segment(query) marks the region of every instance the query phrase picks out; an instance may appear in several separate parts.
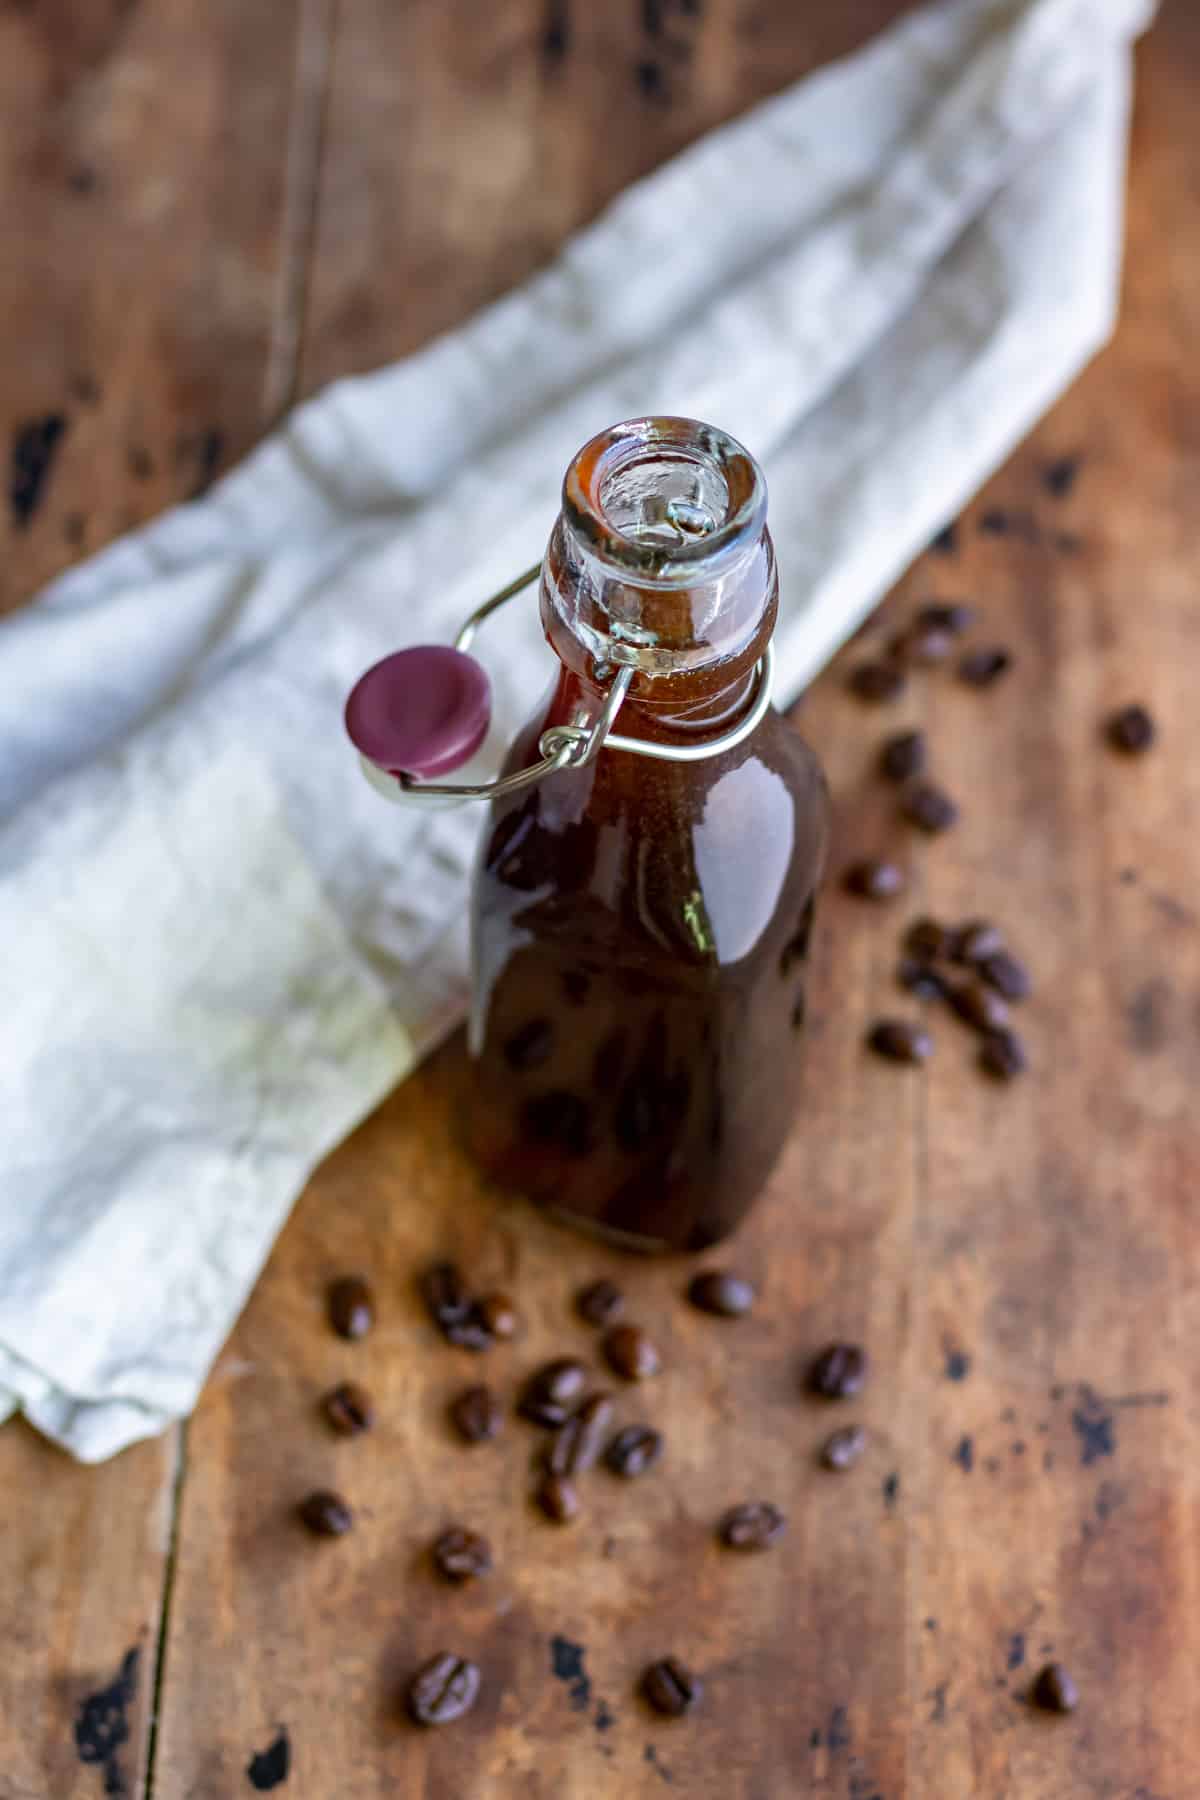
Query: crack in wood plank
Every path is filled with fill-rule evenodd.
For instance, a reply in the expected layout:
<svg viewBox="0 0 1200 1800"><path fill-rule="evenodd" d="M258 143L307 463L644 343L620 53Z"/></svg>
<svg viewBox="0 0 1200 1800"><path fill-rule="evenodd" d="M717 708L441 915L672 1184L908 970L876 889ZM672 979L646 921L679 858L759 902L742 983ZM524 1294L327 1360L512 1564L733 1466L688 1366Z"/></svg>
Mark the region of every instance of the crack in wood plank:
<svg viewBox="0 0 1200 1800"><path fill-rule="evenodd" d="M142 1784L144 1800L153 1800L154 1794L160 1706L165 1679L171 1608L174 1591L182 1510L182 1499L187 1469L188 1424L185 1419L174 1430L175 1463L171 1475L169 1495L169 1530L157 1627L149 1723L146 1739Z"/></svg>
<svg viewBox="0 0 1200 1800"><path fill-rule="evenodd" d="M296 398L310 272L315 244L321 162L337 32L339 0L301 0L292 102L289 119L277 294L263 387L264 426L269 429L285 414Z"/></svg>

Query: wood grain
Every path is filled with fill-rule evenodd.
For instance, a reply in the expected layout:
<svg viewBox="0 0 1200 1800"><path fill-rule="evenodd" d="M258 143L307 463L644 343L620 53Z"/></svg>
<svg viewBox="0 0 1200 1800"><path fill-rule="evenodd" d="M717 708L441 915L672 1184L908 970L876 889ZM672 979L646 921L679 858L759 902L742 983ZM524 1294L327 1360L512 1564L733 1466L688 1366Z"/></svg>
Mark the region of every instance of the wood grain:
<svg viewBox="0 0 1200 1800"><path fill-rule="evenodd" d="M128 1800L141 1793L152 1713L161 1604L174 1504L175 1435L135 1447L102 1468L80 1468L18 1423L0 1431L0 1485L4 1494L4 1529L0 1537L0 1594L4 1595L7 1645L0 1681L0 1713L6 1721L0 1791L5 1800L90 1800L104 1792Z"/></svg>
<svg viewBox="0 0 1200 1800"><path fill-rule="evenodd" d="M549 259L567 234L592 218L613 195L705 131L822 63L855 48L906 8L906 0L840 0L837 6L781 6L748 0L628 0L622 5L586 5L580 0L504 0L470 8L423 0L399 8L384 0L341 0L304 343L302 381L308 391L337 375L390 361L459 322Z"/></svg>
<svg viewBox="0 0 1200 1800"><path fill-rule="evenodd" d="M304 193L289 196L288 183L312 180L297 134L310 133L313 0L281 0L267 11L222 0L199 11L180 0L144 5L121 0L37 0L0 6L0 205L7 243L20 249L0 260L0 315L5 327L4 383L0 406L6 491L0 521L0 610L14 605L80 555L199 489L252 442L291 384L296 329L293 260L305 254ZM46 419L61 421L61 435L35 507L22 520L7 500L9 458L19 432Z"/></svg>
<svg viewBox="0 0 1200 1800"><path fill-rule="evenodd" d="M807 698L799 720L829 767L840 821L837 859L894 849L912 871L908 901L879 911L830 888L818 932L805 1115L759 1214L727 1254L764 1289L757 1314L734 1324L700 1318L680 1301L690 1263L641 1264L593 1249L482 1186L455 1146L456 1048L416 1075L316 1174L211 1380L189 1436L154 1757L157 1800L225 1800L288 1762L288 1791L316 1799L607 1800L672 1791L724 1800L1196 1800L1200 1507L1192 1348L1200 1331L1192 1194L1200 1146L1194 1103L1200 1042L1200 765L1190 735L1198 621L1192 523L1200 457L1192 347L1200 325L1193 117L1200 80L1200 19L1177 0L1141 53L1125 316L1117 341L969 511L953 554L925 557L888 604L876 634L931 594L976 599L1015 669L986 695L942 672L915 680L899 707L867 712L844 692L851 650ZM248 195L206 209L206 177L157 260L162 321L198 283L219 299L211 237L271 218L271 297L218 314L207 338L101 336L125 418L148 367L166 429L198 406L227 336L244 379L221 389L220 415L240 443L295 382L305 388L409 349L524 274L623 182L806 65L874 22L873 8L665 7L690 48L648 92L646 30L637 10L502 4L485 10L344 0L331 61L332 12L309 5L291 66L268 82L262 23L220 11L189 47L209 73L202 130L189 103L182 164L246 139ZM71 1726L84 1697L114 1683L128 1649L145 1644L130 1712L129 1794L145 1738L173 1446L142 1447L101 1471L76 1470L15 1428L0 1435L11 1510L0 1590L25 1610L4 1716L33 1721L0 1779L3 1800L102 1792L102 1767L77 1763ZM635 1485L590 1475L583 1519L557 1531L529 1507L533 1433L513 1418L501 1442L465 1450L449 1435L444 1406L460 1385L486 1377L506 1396L541 1357L594 1346L569 1307L579 1282L613 1272L665 1354L660 1378L619 1398L619 1418L660 1422L669 1440L663 1465ZM962 1027L938 1017L934 1064L918 1075L866 1059L862 1034L878 1012L908 1009L891 984L899 928L921 909L999 919L1037 979L1021 1021L1033 1068L1007 1090L983 1081ZM438 1342L414 1298L414 1273L437 1253L519 1296L523 1335L481 1360ZM964 818L946 839L914 842L870 768L881 736L923 722ZM404 1679L443 1646L477 1657L486 1682L478 1708L456 1728L421 1734L400 1716ZM85 9L47 25L0 11L0 44L37 57L45 90L97 53L109 13ZM831 1335L861 1337L874 1362L862 1403L825 1409L800 1391L805 1360ZM46 248L47 318L86 348L105 283L66 259L64 234ZM498 1566L474 1592L442 1588L428 1569L428 1543L453 1518L488 1531ZM633 1692L646 1660L680 1653L706 1678L705 1704L686 1722L655 1722ZM721 1553L711 1527L727 1503L763 1495L787 1510L786 1538L760 1559ZM332 1337L321 1304L330 1276L362 1267L377 1284L381 1323L359 1346ZM381 1423L362 1440L335 1439L316 1410L323 1390L351 1375L373 1387ZM1137 697L1160 719L1162 749L1123 761L1099 741L1105 712ZM1053 1652L1076 1672L1084 1704L1066 1721L1036 1716L1025 1702L1032 1671ZM296 1501L317 1484L342 1488L359 1520L347 1539L318 1543L294 1522ZM51 495L16 544L14 591L56 563L47 523L68 475L67 437ZM833 1422L865 1423L868 1454L844 1477L819 1470L815 1452ZM50 407L48 377L31 384L15 358L16 418ZM1074 490L1054 498L1044 472L1061 455L1082 457ZM140 289L117 253L98 233L96 266ZM9 276L0 306L43 328ZM26 103L23 131L55 145L61 136ZM279 130L261 135L244 122L255 93ZM285 90L307 121L287 153ZM0 91L16 105L23 87L0 55ZM127 473L109 476L113 497L141 493ZM170 7L123 29L160 32Z"/></svg>

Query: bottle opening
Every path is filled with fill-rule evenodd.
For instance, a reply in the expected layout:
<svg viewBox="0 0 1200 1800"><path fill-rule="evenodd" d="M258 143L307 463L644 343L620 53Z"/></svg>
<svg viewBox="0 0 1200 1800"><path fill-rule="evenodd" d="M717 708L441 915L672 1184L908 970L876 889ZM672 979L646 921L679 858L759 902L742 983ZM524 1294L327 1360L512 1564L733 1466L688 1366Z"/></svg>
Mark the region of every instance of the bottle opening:
<svg viewBox="0 0 1200 1800"><path fill-rule="evenodd" d="M766 483L756 461L735 439L711 426L685 418L649 417L618 424L589 441L570 464L564 481L563 508L569 526L599 560L614 570L660 586L685 586L709 577L713 570L745 553L760 539L766 515Z"/></svg>

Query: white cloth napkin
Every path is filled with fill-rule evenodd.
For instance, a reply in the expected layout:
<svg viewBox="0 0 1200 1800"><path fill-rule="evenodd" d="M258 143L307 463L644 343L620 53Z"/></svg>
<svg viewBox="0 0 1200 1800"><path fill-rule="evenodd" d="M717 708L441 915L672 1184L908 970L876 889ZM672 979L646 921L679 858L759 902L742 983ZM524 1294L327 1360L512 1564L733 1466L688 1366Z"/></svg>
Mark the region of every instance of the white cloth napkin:
<svg viewBox="0 0 1200 1800"><path fill-rule="evenodd" d="M777 641L782 698L794 696L915 554L1007 453L1110 332L1117 288L1131 40L1150 18L1152 0L954 0L916 13L869 47L714 134L625 194L544 273L452 335L378 375L335 383L201 501L180 507L78 568L0 629L0 1416L16 1408L81 1459L100 1459L188 1411L309 1170L460 1016L465 981L464 896L480 808L428 813L386 807L364 782L340 727L343 696L364 666L403 643L448 638L464 613L544 549L566 461L589 434L622 417L657 411L700 415L740 436L765 462L785 596ZM484 635L503 731L523 718L544 681L546 659L531 599Z"/></svg>

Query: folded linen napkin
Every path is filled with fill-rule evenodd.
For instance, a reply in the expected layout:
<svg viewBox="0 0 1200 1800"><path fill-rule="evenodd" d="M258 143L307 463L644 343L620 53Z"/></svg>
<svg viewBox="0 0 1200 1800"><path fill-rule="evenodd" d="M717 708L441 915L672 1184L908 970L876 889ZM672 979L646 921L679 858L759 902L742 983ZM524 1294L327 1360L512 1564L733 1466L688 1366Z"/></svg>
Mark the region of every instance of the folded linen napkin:
<svg viewBox="0 0 1200 1800"><path fill-rule="evenodd" d="M203 501L178 508L73 571L0 629L0 1104L0 1417L15 1408L81 1459L101 1459L188 1411L309 1170L459 1018L464 991L463 893L481 812L387 809L365 784L340 726L343 697L362 668L401 643L449 638L461 615L543 551L568 458L591 433L622 417L657 411L703 416L734 432L763 457L784 584L777 645L781 697L792 698L941 524L956 511L1108 335L1116 306L1131 40L1149 20L1153 0L952 0L912 15L868 47L712 135L623 195L542 274L462 328L387 371L337 383L307 404ZM508 609L490 644L499 731L519 723L544 679L547 655L532 604Z"/></svg>

